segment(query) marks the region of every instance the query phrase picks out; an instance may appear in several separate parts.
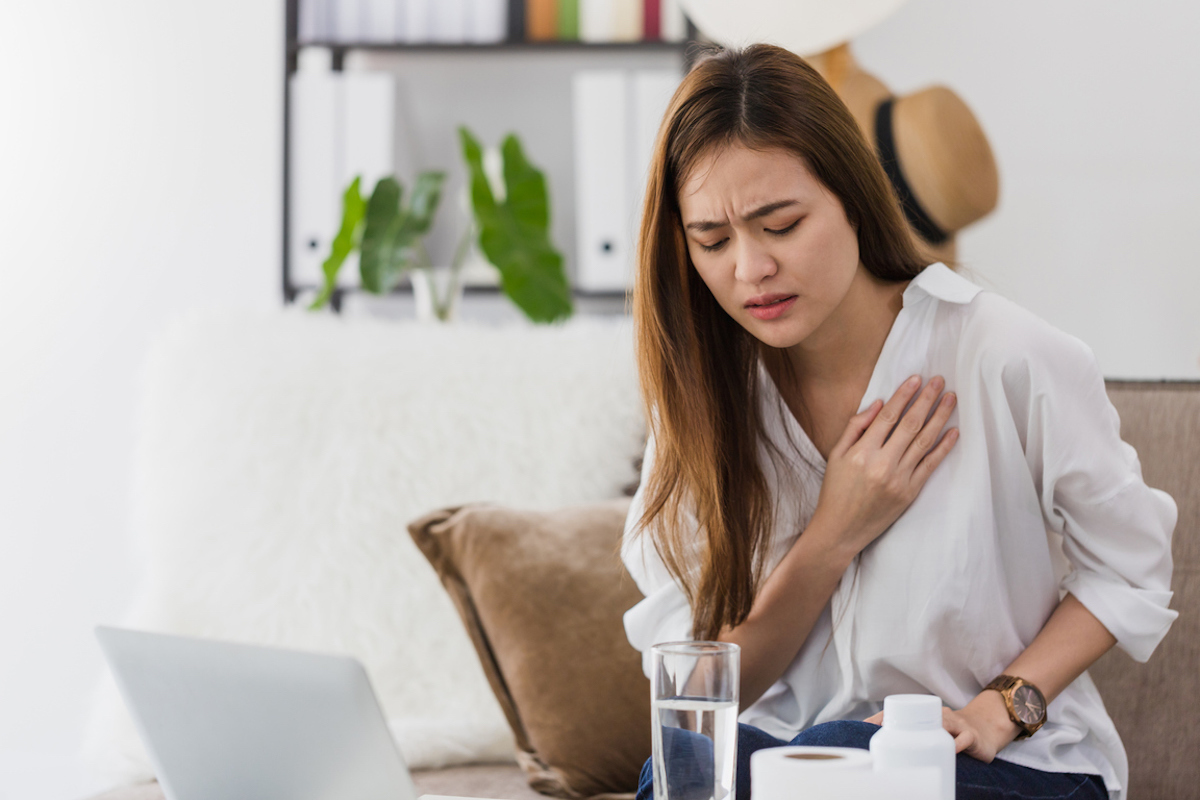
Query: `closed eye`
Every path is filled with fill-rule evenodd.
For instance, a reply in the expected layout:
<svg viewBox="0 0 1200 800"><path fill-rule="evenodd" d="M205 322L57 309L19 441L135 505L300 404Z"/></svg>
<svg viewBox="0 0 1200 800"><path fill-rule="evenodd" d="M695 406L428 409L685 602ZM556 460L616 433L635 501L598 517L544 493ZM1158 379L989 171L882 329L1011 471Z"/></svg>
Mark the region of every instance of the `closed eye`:
<svg viewBox="0 0 1200 800"><path fill-rule="evenodd" d="M795 222L783 229L763 229L776 236L783 236L792 232L798 225L801 220L798 218ZM722 248L727 239L724 239L712 245L707 245L700 243L700 247L705 251L709 252L713 252Z"/></svg>
<svg viewBox="0 0 1200 800"><path fill-rule="evenodd" d="M783 229L777 230L765 229L770 233L780 236L786 235L795 229L801 220L797 219L794 223Z"/></svg>

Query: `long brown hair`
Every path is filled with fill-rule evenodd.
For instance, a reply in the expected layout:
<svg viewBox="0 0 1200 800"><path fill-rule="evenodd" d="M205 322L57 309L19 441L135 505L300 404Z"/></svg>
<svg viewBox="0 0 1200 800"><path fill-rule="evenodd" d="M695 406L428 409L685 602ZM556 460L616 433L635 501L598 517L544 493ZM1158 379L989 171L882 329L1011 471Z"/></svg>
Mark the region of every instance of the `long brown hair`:
<svg viewBox="0 0 1200 800"><path fill-rule="evenodd" d="M644 493L644 511L635 530L648 533L669 571L685 589L692 608L694 637L714 640L722 629L745 621L761 580L774 508L757 452L765 437L756 380L758 360L780 365L783 351L764 345L722 310L693 266L686 247L677 194L695 165L706 155L735 143L755 150L784 149L804 159L811 173L838 197L857 236L862 264L876 277L890 281L910 280L927 264L912 237L887 178L850 112L825 80L805 60L782 48L759 43L742 49L712 48L702 53L675 92L658 133L649 171L637 255L637 272L633 301L636 349L644 402L655 452ZM684 511L691 510L699 530L684 523Z"/></svg>

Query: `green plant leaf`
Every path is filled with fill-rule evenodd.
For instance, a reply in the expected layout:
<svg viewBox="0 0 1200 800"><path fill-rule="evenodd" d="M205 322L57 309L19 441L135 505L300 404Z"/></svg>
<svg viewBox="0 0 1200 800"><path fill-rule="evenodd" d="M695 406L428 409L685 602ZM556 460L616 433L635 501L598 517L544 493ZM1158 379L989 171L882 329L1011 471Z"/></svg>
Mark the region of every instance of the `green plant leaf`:
<svg viewBox="0 0 1200 800"><path fill-rule="evenodd" d="M482 214L491 214L495 212L496 202L482 165L482 149L478 142L465 126L459 126L459 132L464 158L468 166L472 205L477 217Z"/></svg>
<svg viewBox="0 0 1200 800"><path fill-rule="evenodd" d="M365 213L366 204L360 193L361 176L356 176L343 193L343 213L340 228L332 242L330 254L322 264L324 284L320 293L309 307L310 310L320 309L329 301L336 286L337 275L349 254L357 244L356 235Z"/></svg>
<svg viewBox="0 0 1200 800"><path fill-rule="evenodd" d="M372 293L381 294L389 290L388 280L394 255L393 246L400 213L400 202L403 190L401 185L394 177L388 176L379 180L366 206L365 223L360 246L360 273L363 288Z"/></svg>
<svg viewBox="0 0 1200 800"><path fill-rule="evenodd" d="M419 235L424 235L430 229L439 204L446 173L439 171L429 171L419 174L410 196L407 210L408 226Z"/></svg>
<svg viewBox="0 0 1200 800"><path fill-rule="evenodd" d="M390 272L397 282L404 272L418 265L416 244L430 229L439 204L445 173L430 171L418 175L407 205L397 217L391 239L392 257Z"/></svg>
<svg viewBox="0 0 1200 800"><path fill-rule="evenodd" d="M547 230L549 225L549 206L544 175L528 162L515 135L509 134L502 143L503 175L506 188L506 205L510 208L514 220L520 224L535 229Z"/></svg>
<svg viewBox="0 0 1200 800"><path fill-rule="evenodd" d="M563 257L554 247L549 238L549 204L544 174L527 160L517 137L510 133L501 145L504 162L503 174L506 189L504 202L496 202L483 168L481 146L465 126L459 126L464 159L469 169L472 203L479 229L479 246L487 258L500 271L502 290L534 322L552 322L569 317L573 312L571 293L563 267Z"/></svg>
<svg viewBox="0 0 1200 800"><path fill-rule="evenodd" d="M394 177L386 177L379 181L366 210L366 221L361 246L360 270L364 289L377 294L386 293L397 285L406 271L420 264L418 240L430 230L439 204L445 173L432 171L422 173L418 176L406 207L400 207L404 189Z"/></svg>

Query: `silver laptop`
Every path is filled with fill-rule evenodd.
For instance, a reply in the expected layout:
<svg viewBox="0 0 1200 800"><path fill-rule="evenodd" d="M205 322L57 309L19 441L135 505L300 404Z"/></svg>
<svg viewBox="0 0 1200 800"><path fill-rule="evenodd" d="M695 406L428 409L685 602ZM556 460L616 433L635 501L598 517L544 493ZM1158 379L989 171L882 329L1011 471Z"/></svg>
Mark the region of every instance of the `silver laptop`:
<svg viewBox="0 0 1200 800"><path fill-rule="evenodd" d="M97 636L168 800L333 800L416 800L416 792L407 768L396 747L362 664L352 658L97 626Z"/></svg>

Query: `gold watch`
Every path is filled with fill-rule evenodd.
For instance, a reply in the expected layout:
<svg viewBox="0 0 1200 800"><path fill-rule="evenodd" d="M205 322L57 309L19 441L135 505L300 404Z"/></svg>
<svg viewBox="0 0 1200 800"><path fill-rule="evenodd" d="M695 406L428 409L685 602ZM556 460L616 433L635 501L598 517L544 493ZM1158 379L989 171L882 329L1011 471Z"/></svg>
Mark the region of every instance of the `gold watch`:
<svg viewBox="0 0 1200 800"><path fill-rule="evenodd" d="M1007 675L1000 675L988 684L984 690L997 690L1004 699L1010 719L1021 728L1021 732L1016 736L1016 740L1022 740L1032 735L1043 726L1046 720L1046 702L1043 694L1035 685L1021 678Z"/></svg>

